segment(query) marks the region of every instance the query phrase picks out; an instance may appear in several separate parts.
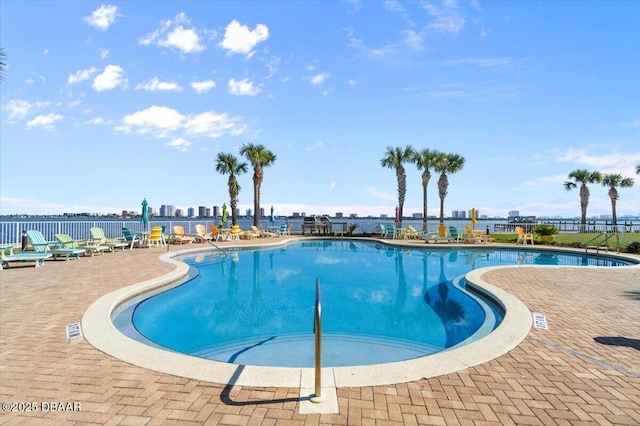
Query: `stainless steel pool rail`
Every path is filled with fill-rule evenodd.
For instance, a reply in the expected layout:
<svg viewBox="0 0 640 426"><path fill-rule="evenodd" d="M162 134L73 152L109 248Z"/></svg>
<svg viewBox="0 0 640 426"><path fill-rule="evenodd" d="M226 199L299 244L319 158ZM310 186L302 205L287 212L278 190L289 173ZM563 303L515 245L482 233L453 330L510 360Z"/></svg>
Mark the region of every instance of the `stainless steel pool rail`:
<svg viewBox="0 0 640 426"><path fill-rule="evenodd" d="M321 379L321 345L322 323L321 295L320 292L320 281L318 277L316 280L316 297L315 302L314 323L315 345L315 394L309 399L313 402L321 402L325 399L322 394Z"/></svg>
<svg viewBox="0 0 640 426"><path fill-rule="evenodd" d="M589 249L595 249L597 254L599 254L600 248L604 246L608 250L607 243L610 238L615 236L617 244L617 252L620 253L620 239L618 233L612 233L602 232L587 242L585 244L585 253L587 253ZM605 238L601 241L597 242L595 245L591 243L601 238L601 236Z"/></svg>

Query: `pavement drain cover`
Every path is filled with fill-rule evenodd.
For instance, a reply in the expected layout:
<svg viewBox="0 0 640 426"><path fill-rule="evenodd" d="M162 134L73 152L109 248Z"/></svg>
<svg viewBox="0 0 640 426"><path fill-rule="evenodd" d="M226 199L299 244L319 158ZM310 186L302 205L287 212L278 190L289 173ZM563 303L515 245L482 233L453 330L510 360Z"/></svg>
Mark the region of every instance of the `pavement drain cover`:
<svg viewBox="0 0 640 426"><path fill-rule="evenodd" d="M548 330L547 320L545 314L536 312L533 313L533 318L534 326L537 328Z"/></svg>
<svg viewBox="0 0 640 426"><path fill-rule="evenodd" d="M81 328L80 323L73 323L75 324L70 324L66 326L66 331L67 343L69 343L83 338L83 336Z"/></svg>

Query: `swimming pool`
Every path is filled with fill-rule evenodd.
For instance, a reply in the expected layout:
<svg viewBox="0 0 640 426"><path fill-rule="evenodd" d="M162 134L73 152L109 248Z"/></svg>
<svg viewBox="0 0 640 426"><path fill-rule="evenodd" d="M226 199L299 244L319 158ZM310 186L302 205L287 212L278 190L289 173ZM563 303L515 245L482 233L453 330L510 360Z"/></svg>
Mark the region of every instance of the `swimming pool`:
<svg viewBox="0 0 640 426"><path fill-rule="evenodd" d="M500 323L502 314L496 304L478 294L465 292L463 275L476 268L503 264L582 265L618 266L625 263L613 260L566 253L537 252L528 250L399 248L373 242L342 240L320 240L292 243L282 247L257 250L239 250L222 257L219 252L183 256L181 260L198 269L187 283L121 311L114 322L130 321L144 342L171 350L199 357L237 364L300 367L313 366L313 307L316 276L321 280L323 301L323 365L334 366L377 364L421 357L469 343L487 335Z"/></svg>

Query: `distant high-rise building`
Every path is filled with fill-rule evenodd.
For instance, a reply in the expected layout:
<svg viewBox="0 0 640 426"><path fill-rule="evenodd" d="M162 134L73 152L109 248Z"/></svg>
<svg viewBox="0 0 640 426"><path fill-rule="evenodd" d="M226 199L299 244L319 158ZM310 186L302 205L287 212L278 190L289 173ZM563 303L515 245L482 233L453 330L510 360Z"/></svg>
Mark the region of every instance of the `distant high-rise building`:
<svg viewBox="0 0 640 426"><path fill-rule="evenodd" d="M199 206L198 209L198 217L208 217L207 212L207 207L205 206Z"/></svg>
<svg viewBox="0 0 640 426"><path fill-rule="evenodd" d="M176 216L176 210L174 205L161 205L160 210L160 216L163 217L172 217Z"/></svg>
<svg viewBox="0 0 640 426"><path fill-rule="evenodd" d="M344 215L343 216L343 212L336 212L335 214L335 218L338 219L343 219Z"/></svg>
<svg viewBox="0 0 640 426"><path fill-rule="evenodd" d="M508 212L508 217L510 218L520 216L520 212L517 210L513 210Z"/></svg>
<svg viewBox="0 0 640 426"><path fill-rule="evenodd" d="M479 218L480 216L479 210L476 209L476 218ZM470 219L472 215L472 211L470 209L468 212L468 216Z"/></svg>
<svg viewBox="0 0 640 426"><path fill-rule="evenodd" d="M358 217L359 216L355 213L352 213L348 216L352 219L354 219Z"/></svg>
<svg viewBox="0 0 640 426"><path fill-rule="evenodd" d="M252 213L253 213L252 209L247 209L246 212L246 216L248 217L252 217Z"/></svg>
<svg viewBox="0 0 640 426"><path fill-rule="evenodd" d="M413 219L421 219L423 218L423 214L421 213L413 213L412 216Z"/></svg>
<svg viewBox="0 0 640 426"><path fill-rule="evenodd" d="M187 216L190 217L194 217L195 215L195 209L193 207L189 207L188 209L187 207Z"/></svg>
<svg viewBox="0 0 640 426"><path fill-rule="evenodd" d="M262 206L260 209L260 217L265 217L265 210Z"/></svg>
<svg viewBox="0 0 640 426"><path fill-rule="evenodd" d="M220 216L220 207L218 206L213 206L213 217L217 218L218 217Z"/></svg>
<svg viewBox="0 0 640 426"><path fill-rule="evenodd" d="M184 217L184 212L183 210L178 208L178 209L175 210L175 217Z"/></svg>

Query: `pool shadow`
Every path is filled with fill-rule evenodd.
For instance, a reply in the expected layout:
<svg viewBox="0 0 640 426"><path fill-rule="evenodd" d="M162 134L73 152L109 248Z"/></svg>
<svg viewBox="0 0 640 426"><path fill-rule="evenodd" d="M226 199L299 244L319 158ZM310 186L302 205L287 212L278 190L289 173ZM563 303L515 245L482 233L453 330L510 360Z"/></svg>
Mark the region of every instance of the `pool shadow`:
<svg viewBox="0 0 640 426"><path fill-rule="evenodd" d="M619 346L624 346L632 348L636 350L640 351L640 339L632 339L619 336L617 337L605 336L594 337L595 342L606 345Z"/></svg>
<svg viewBox="0 0 640 426"><path fill-rule="evenodd" d="M270 399L246 401L234 401L231 397L231 392L234 386L245 367L244 365L238 365L238 366L228 383L224 387L220 397L221 402L226 405L237 406L260 405L293 402L299 402L309 400L309 397L285 398Z"/></svg>

